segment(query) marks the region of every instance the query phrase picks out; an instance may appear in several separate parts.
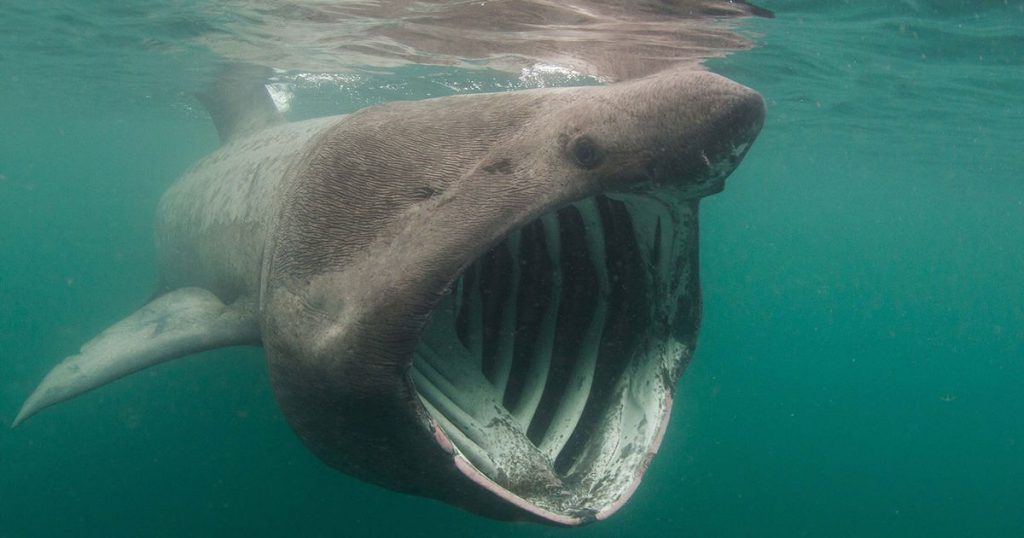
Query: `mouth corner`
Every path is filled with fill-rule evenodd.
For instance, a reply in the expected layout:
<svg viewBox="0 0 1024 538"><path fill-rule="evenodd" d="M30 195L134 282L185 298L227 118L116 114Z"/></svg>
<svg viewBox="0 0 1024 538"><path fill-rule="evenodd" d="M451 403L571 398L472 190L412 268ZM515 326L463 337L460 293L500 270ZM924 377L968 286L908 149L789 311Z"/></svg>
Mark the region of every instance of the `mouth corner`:
<svg viewBox="0 0 1024 538"><path fill-rule="evenodd" d="M695 335L677 328L699 324L699 287L696 265L696 204L636 195L598 196L559 209L515 230L457 277L436 307L417 344L410 373L412 387L438 446L452 457L458 472L526 518L563 526L576 526L606 518L622 507L635 490L660 444L670 413L675 385L693 350ZM465 492L452 502L475 511L484 503Z"/></svg>

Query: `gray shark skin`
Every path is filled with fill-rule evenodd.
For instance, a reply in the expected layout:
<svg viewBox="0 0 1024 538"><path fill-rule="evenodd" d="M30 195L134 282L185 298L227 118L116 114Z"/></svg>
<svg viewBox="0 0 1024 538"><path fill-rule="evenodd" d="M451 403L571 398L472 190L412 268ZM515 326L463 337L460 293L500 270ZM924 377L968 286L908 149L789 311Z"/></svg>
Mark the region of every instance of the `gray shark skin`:
<svg viewBox="0 0 1024 538"><path fill-rule="evenodd" d="M141 309L107 329L51 371L24 405L14 425L47 407L146 367L199 351L230 345L263 345L275 395L291 427L315 456L345 473L399 491L439 499L489 517L573 526L608 517L630 498L657 449L668 421L677 382L695 347L701 310L698 270L698 200L720 190L761 129L765 106L756 91L703 71L674 70L609 86L528 90L389 103L342 116L286 124L262 87L226 82L203 96L225 143L192 167L161 197L156 225L162 294Z"/></svg>

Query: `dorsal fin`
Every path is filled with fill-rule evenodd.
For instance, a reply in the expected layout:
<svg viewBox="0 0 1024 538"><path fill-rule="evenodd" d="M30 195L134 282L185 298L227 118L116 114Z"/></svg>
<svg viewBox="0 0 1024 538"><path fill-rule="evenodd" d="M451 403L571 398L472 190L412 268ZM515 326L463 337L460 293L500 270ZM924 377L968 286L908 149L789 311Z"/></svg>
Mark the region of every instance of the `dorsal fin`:
<svg viewBox="0 0 1024 538"><path fill-rule="evenodd" d="M222 144L285 121L272 99L265 85L269 73L268 69L250 65L231 64L203 91L196 95L212 117Z"/></svg>

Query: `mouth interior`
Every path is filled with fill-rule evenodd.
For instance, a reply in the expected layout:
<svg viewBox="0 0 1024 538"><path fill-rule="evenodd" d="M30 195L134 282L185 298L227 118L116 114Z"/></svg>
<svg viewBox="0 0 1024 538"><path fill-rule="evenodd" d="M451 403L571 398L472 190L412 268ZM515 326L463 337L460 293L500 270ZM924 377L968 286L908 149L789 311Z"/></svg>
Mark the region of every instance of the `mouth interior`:
<svg viewBox="0 0 1024 538"><path fill-rule="evenodd" d="M649 195L599 196L558 209L515 231L468 267L435 309L417 347L411 375L423 406L457 450L457 462L466 474L500 496L541 517L570 524L609 515L629 497L657 448L670 409L673 387L693 348L699 317L699 288L696 270L696 203L663 200Z"/></svg>

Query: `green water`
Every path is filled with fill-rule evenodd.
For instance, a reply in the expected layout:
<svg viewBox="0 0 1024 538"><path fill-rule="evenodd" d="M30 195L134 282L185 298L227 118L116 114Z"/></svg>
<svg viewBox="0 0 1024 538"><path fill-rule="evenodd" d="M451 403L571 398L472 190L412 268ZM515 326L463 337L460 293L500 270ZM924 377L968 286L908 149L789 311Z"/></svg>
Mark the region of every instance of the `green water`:
<svg viewBox="0 0 1024 538"><path fill-rule="evenodd" d="M773 20L747 20L742 27L761 47L709 63L713 69L762 91L769 105L764 132L724 191L703 203L701 250L706 313L696 359L683 377L667 438L637 494L615 517L578 531L489 521L437 502L391 493L331 471L306 451L287 427L271 396L259 349L233 349L207 353L151 369L43 413L15 431L0 430L0 537L133 536L394 536L1007 537L1024 534L1024 2L836 2L764 1L778 16ZM217 146L215 131L187 93L214 59L190 50L154 54L132 46L119 64L62 28L58 42L45 39L53 29L13 27L49 18L20 17L0 22L0 331L0 422L10 423L24 399L52 364L148 298L156 281L151 218L158 196L186 166ZM419 67L364 80L354 91L320 87L296 92L294 117L346 112L377 100L437 95L477 82L482 90L515 85L515 78ZM189 33L174 25L157 32L166 43Z"/></svg>

